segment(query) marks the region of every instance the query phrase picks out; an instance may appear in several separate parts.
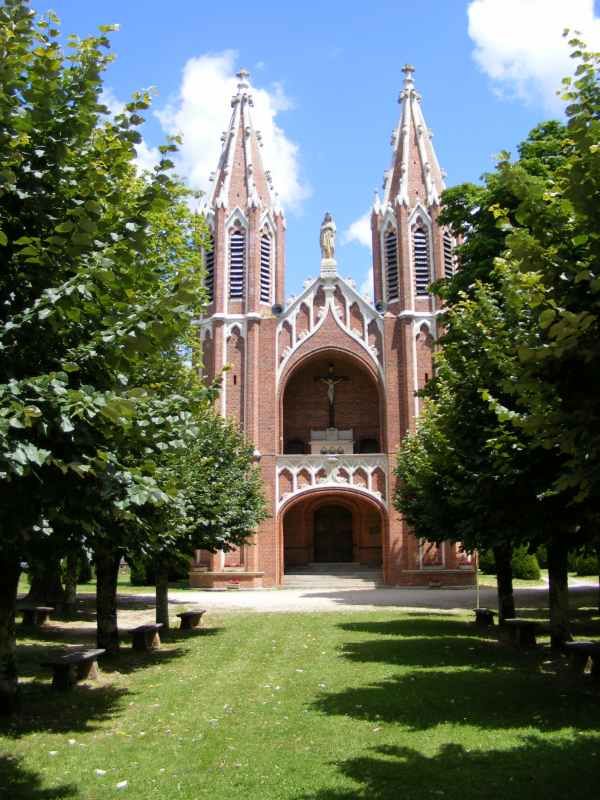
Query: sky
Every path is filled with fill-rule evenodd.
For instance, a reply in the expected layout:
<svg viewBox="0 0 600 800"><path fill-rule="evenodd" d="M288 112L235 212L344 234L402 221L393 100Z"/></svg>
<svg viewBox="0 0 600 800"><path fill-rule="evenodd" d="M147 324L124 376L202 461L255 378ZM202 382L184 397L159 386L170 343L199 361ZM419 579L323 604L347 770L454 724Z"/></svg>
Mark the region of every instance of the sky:
<svg viewBox="0 0 600 800"><path fill-rule="evenodd" d="M255 0L202 3L197 0L33 0L32 7L41 14L51 9L61 17L63 33L93 34L101 24L119 23L119 31L111 36L116 59L106 74L105 102L115 110L137 90L154 86L155 98L142 131L144 139L137 153L141 165L150 165L166 135L180 132L185 139L177 160L178 171L195 189L209 189L208 177L218 164L221 131L227 126L236 73L242 66L250 71L255 97L255 125L263 132L265 166L270 169L286 213L286 294L298 294L305 279L319 273L319 227L325 211L331 211L338 227L337 270L367 291L371 261L368 211L391 159L390 136L398 121L402 65L412 63L425 115L448 186L475 180L494 167L495 154L515 147L540 120L562 117L562 102L555 96L562 77L571 71L568 47L561 35L566 26L580 31L589 44L600 49L600 0L430 0L424 4L406 0L340 1L291 3Z"/></svg>

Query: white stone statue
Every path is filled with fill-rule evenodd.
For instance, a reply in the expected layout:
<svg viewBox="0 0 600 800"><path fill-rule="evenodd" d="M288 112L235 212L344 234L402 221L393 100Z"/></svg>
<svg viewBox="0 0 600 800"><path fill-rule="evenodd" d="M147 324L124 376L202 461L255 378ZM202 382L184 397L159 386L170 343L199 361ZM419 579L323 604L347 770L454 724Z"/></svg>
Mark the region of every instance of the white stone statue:
<svg viewBox="0 0 600 800"><path fill-rule="evenodd" d="M335 255L335 246L336 226L331 214L327 212L324 217L320 230L320 246L322 259L333 260Z"/></svg>

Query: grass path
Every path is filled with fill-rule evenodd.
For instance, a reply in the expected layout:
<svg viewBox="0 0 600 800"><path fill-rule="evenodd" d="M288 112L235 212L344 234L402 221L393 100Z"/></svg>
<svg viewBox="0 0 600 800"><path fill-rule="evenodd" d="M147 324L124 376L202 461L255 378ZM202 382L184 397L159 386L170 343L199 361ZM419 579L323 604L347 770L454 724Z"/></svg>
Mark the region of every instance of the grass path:
<svg viewBox="0 0 600 800"><path fill-rule="evenodd" d="M103 661L101 681L64 695L51 693L45 674L37 669L42 649L55 646L55 641L22 639L19 651L28 677L22 715L0 729L0 799L55 800L62 798L181 798L185 800L383 800L544 798L595 797L600 766L600 693L585 680L575 681L544 652L524 656L481 636L465 617L372 612L312 614L212 614L206 632L183 637L177 633L158 653L140 657L125 649L119 659Z"/></svg>

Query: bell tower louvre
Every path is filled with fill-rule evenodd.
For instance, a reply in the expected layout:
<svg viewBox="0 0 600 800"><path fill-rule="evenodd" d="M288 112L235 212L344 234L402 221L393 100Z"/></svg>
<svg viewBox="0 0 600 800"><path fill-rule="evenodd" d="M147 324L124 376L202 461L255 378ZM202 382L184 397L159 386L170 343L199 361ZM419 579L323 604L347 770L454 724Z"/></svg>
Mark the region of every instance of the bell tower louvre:
<svg viewBox="0 0 600 800"><path fill-rule="evenodd" d="M321 252L318 277L306 280L301 295L284 304L285 219L262 155L261 138L252 121L253 102L248 72L240 70L228 130L222 134L222 152L205 209L213 246L205 255L206 285L210 301L198 326L202 346L204 375L209 381L227 365L220 397L220 413L235 420L254 446L270 514L246 546L229 553L197 551L189 576L192 587L257 587L286 586L286 576L342 566L358 576L368 574L388 585L470 585L475 581L472 559L449 541L439 545L416 540L393 507L395 458L402 437L413 428L420 409L416 392L431 376L438 307L427 286L454 270L453 239L438 223L440 198L444 183L413 81L413 67L405 66L400 119L392 139L392 166L385 174L382 200L376 195L371 218L373 244L374 304L359 295L353 281L339 276L335 249L336 227L331 213L325 214L319 236Z"/></svg>

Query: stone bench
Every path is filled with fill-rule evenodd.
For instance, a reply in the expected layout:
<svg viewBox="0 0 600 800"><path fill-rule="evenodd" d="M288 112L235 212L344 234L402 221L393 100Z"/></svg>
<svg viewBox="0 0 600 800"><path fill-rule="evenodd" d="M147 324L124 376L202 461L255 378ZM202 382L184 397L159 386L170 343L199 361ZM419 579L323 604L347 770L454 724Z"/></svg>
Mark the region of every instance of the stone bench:
<svg viewBox="0 0 600 800"><path fill-rule="evenodd" d="M98 668L97 659L106 652L105 649L91 649L93 650L71 652L42 663L43 666L53 669L53 680L52 685L54 689L67 690L73 687L80 680L95 680L98 676Z"/></svg>
<svg viewBox="0 0 600 800"><path fill-rule="evenodd" d="M494 625L494 618L497 614L493 610L486 608L474 608L475 618L475 626L486 628Z"/></svg>
<svg viewBox="0 0 600 800"><path fill-rule="evenodd" d="M519 648L533 648L537 646L536 635L541 631L542 625L537 621L512 618L505 619L500 627L506 634L508 639Z"/></svg>
<svg viewBox="0 0 600 800"><path fill-rule="evenodd" d="M589 660L591 659L591 676L593 680L600 681L600 643L589 641L580 641L576 642L565 642L564 649L570 659L570 666L573 671L582 675L585 671Z"/></svg>
<svg viewBox="0 0 600 800"><path fill-rule="evenodd" d="M20 605L17 610L22 613L22 625L30 627L39 627L47 623L51 613L55 610L54 607L50 607L30 605Z"/></svg>
<svg viewBox="0 0 600 800"><path fill-rule="evenodd" d="M176 616L180 618L180 630L190 630L200 626L202 616L206 613L206 609L194 609L178 613Z"/></svg>
<svg viewBox="0 0 600 800"><path fill-rule="evenodd" d="M159 630L163 627L163 623L153 623L139 626L132 630L132 646L134 650L145 652L160 648L160 639Z"/></svg>

